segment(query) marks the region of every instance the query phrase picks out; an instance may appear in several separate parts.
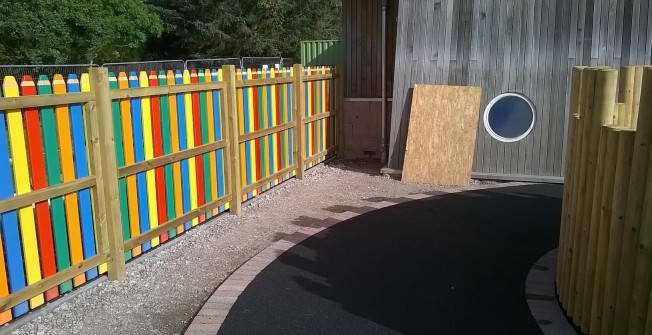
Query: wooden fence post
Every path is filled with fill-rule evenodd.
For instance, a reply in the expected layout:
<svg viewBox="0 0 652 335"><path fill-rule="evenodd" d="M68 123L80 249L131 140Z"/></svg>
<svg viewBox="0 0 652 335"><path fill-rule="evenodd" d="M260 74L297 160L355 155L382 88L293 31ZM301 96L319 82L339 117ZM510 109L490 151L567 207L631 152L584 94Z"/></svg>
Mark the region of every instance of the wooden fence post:
<svg viewBox="0 0 652 335"><path fill-rule="evenodd" d="M231 189L230 213L236 215L240 213L242 200L241 191L240 158L238 134L239 130L238 125L237 95L236 80L236 71L234 65L223 65L223 77L226 83L226 88L223 95L222 112L221 116L223 120L227 137L228 145L225 149L225 155L230 162L226 165L227 174L226 178L227 182L227 188Z"/></svg>
<svg viewBox="0 0 652 335"><path fill-rule="evenodd" d="M124 244L121 221L117 170L111 101L109 91L108 70L104 68L90 68L90 81L91 89L95 94L95 102L89 103L87 111L92 147L91 151L93 170L97 185L93 189L95 205L95 220L99 238L98 244L100 252L109 254L108 269L108 280L122 280L125 276L125 265Z"/></svg>
<svg viewBox="0 0 652 335"><path fill-rule="evenodd" d="M303 130L304 106L304 99L303 70L303 66L300 64L294 64L293 69L293 73L294 77L292 94L293 104L293 111L295 123L294 134L294 153L295 163L297 164L296 175L296 179L303 179L305 167L305 135Z"/></svg>

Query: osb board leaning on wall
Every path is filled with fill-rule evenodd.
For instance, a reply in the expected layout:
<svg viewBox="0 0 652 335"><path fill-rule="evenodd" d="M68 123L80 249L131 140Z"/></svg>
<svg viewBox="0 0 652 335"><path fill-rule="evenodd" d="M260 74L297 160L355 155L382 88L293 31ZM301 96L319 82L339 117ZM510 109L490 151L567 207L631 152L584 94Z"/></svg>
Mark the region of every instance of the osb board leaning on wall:
<svg viewBox="0 0 652 335"><path fill-rule="evenodd" d="M414 89L408 131L405 159L402 181L450 185L463 185L469 185L475 146L481 95L481 88L477 87L446 86L438 85L425 85L417 84Z"/></svg>

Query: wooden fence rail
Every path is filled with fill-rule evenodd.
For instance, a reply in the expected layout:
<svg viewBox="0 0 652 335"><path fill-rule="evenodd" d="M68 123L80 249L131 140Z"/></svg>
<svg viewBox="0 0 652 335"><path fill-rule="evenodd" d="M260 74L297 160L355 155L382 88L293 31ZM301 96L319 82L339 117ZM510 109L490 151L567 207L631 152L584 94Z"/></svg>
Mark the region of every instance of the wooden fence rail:
<svg viewBox="0 0 652 335"><path fill-rule="evenodd" d="M563 198L557 280L557 291L561 304L574 323L586 334L652 334L652 161L652 67L633 66L622 68L619 81L616 69L575 67L572 74L566 176Z"/></svg>
<svg viewBox="0 0 652 335"><path fill-rule="evenodd" d="M44 75L36 83L27 75L20 84L12 77L6 77L0 96L0 302L0 324L5 323L104 273L113 281L125 278L125 262L226 210L238 215L243 202L293 176L303 178L304 170L335 154L340 146L341 73L333 67L306 68L296 65L292 68L240 70L228 65L220 69L109 74L105 68L92 68L80 78L71 75L66 81L58 74L51 83Z"/></svg>

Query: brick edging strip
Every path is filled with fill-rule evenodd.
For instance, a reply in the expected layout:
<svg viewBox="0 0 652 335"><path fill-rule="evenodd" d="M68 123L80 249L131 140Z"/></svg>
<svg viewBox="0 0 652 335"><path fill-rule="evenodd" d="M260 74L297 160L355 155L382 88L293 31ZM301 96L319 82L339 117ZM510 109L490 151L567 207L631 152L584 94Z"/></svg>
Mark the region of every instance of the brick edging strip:
<svg viewBox="0 0 652 335"><path fill-rule="evenodd" d="M375 202L354 211L349 211L335 214L316 225L302 228L275 242L246 262L234 272L220 285L195 316L183 334L189 335L216 335L234 303L240 295L259 273L282 254L304 240L332 226L372 210L379 209L401 203L403 199L418 200L433 197L433 195L419 193L406 196L395 201L386 201ZM532 183L520 182L509 182L507 183L465 186L449 190L443 190L441 194L449 194L479 190L528 185Z"/></svg>
<svg viewBox="0 0 652 335"><path fill-rule="evenodd" d="M533 265L528 274L525 285L525 295L532 315L545 335L552 335L565 334L572 335L578 333L569 322L557 300L555 293L555 286L557 255L557 249L555 248L544 255Z"/></svg>

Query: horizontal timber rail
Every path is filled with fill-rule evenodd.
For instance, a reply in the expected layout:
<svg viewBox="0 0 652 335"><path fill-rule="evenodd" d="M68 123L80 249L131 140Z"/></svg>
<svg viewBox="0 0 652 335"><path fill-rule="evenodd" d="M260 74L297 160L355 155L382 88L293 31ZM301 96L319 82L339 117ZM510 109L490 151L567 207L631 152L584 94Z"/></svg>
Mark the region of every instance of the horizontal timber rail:
<svg viewBox="0 0 652 335"><path fill-rule="evenodd" d="M325 80L335 79L339 77L338 76L333 74L318 74L320 75L315 75L303 76L302 78L304 82L316 81Z"/></svg>
<svg viewBox="0 0 652 335"><path fill-rule="evenodd" d="M170 154L124 167L118 169L118 178L122 178L159 167L173 163L220 149L227 147L227 142L223 140L203 145L175 153Z"/></svg>
<svg viewBox="0 0 652 335"><path fill-rule="evenodd" d="M0 110L12 110L17 109L39 107L71 104L80 103L86 103L94 100L95 96L89 92L84 92L82 93L54 94L35 96L5 97L0 99Z"/></svg>
<svg viewBox="0 0 652 335"><path fill-rule="evenodd" d="M167 231L175 228L193 219L202 214L212 210L230 201L232 196L228 195L222 197L207 204L201 206L193 210L154 228L146 233L138 236L129 240L124 243L125 250L132 249L157 236L158 236Z"/></svg>
<svg viewBox="0 0 652 335"><path fill-rule="evenodd" d="M338 146L336 145L325 150L310 157L309 157L305 160L306 164L309 164L323 157L325 157L336 152Z"/></svg>
<svg viewBox="0 0 652 335"><path fill-rule="evenodd" d="M0 200L0 213L3 213L30 206L33 204L59 197L84 189L90 188L96 186L96 178L93 176L78 179L70 182L66 182L58 185L19 195L4 200Z"/></svg>
<svg viewBox="0 0 652 335"><path fill-rule="evenodd" d="M37 282L24 289L11 294L0 299L0 310L6 310L17 305L22 302L46 291L70 279L86 272L91 269L96 267L108 261L109 259L108 255L99 254L91 258L85 260L53 275Z"/></svg>
<svg viewBox="0 0 652 335"><path fill-rule="evenodd" d="M249 141L276 133L289 129L290 129L296 125L296 122L292 122L277 126L269 128L238 136L239 143L241 143Z"/></svg>
<svg viewBox="0 0 652 335"><path fill-rule="evenodd" d="M337 112L336 111L334 112L326 112L322 113L306 118L302 120L303 124L307 124L310 123L323 119L331 117L336 116Z"/></svg>
<svg viewBox="0 0 652 335"><path fill-rule="evenodd" d="M114 90L110 91L110 96L112 100L133 98L160 95L164 95L184 93L189 93L203 91L207 91L222 90L226 87L226 83L222 82L212 82L208 83L202 83L178 85L161 86L134 88Z"/></svg>
<svg viewBox="0 0 652 335"><path fill-rule="evenodd" d="M254 183L243 188L242 191L243 193L247 193L259 188L263 185L264 185L289 173L298 168L296 167L299 167L295 164L272 175L264 178Z"/></svg>
<svg viewBox="0 0 652 335"><path fill-rule="evenodd" d="M260 86L274 85L281 84L285 84L292 83L294 79L291 77L279 77L275 78L267 78L247 80L236 80L236 88L240 88Z"/></svg>

